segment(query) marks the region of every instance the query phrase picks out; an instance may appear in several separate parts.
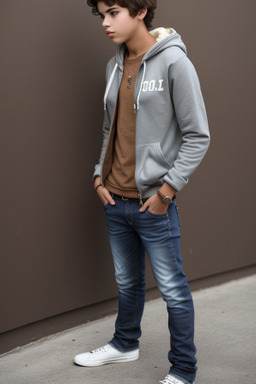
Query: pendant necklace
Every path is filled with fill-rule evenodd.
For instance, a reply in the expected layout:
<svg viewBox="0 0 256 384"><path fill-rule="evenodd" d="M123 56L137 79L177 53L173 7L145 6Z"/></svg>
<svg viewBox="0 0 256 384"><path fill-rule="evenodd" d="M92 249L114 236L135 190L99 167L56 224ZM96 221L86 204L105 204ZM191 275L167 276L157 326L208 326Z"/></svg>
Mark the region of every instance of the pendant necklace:
<svg viewBox="0 0 256 384"><path fill-rule="evenodd" d="M125 66L125 71L128 76L127 81L128 79L127 89L131 89L132 83L132 75L133 75L128 68L129 66L129 65L126 61Z"/></svg>
<svg viewBox="0 0 256 384"><path fill-rule="evenodd" d="M128 83L127 88L130 89L131 89L131 85L132 77L130 74L128 77Z"/></svg>
<svg viewBox="0 0 256 384"><path fill-rule="evenodd" d="M128 83L127 84L127 89L131 89L132 85L132 78L134 75L134 69L132 72L131 68L132 69L128 63L126 63L125 67L125 71L127 78Z"/></svg>
<svg viewBox="0 0 256 384"><path fill-rule="evenodd" d="M124 70L127 76L128 76L127 79L128 83L127 84L127 89L131 89L132 87L132 80L136 81L136 79L137 73L141 63L141 61L145 53L142 54L134 59L130 59L130 63L127 56L126 57L127 61L125 61L125 66Z"/></svg>

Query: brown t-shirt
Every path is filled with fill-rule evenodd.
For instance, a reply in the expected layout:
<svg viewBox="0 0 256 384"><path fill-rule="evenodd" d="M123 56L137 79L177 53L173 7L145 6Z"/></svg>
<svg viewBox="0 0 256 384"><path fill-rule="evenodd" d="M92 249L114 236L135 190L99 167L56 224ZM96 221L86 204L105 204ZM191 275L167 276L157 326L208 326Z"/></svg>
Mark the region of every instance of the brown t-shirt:
<svg viewBox="0 0 256 384"><path fill-rule="evenodd" d="M135 102L134 97L136 76L144 54L134 59L130 59L126 58L124 62L124 71L122 80L120 86L118 98L118 105L116 122L117 126L116 132L114 152L113 157L112 168L106 180L105 185L110 192L129 198L138 198L138 191L135 180L135 146L136 124L136 115L134 111L134 106Z"/></svg>

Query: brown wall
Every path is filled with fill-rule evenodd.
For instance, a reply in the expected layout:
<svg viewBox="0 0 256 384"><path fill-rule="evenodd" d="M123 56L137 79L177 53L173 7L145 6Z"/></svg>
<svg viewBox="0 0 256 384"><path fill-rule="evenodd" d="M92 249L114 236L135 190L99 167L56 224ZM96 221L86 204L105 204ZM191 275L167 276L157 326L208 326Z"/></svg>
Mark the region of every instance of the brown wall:
<svg viewBox="0 0 256 384"><path fill-rule="evenodd" d="M4 333L13 329L115 297L117 293L114 281L113 270L102 208L92 188L91 175L100 150L101 140L102 103L105 65L116 49L101 30L100 21L92 16L85 0L56 0L52 1L22 0L0 0L0 45L1 49L0 70L0 166L1 173L0 204L0 303L1 307L0 332ZM254 19L256 4L254 0L179 1L159 0L159 7L154 26L171 26L181 33L200 78L208 112L212 138L211 146L205 160L178 198L182 225L182 246L185 269L190 280L255 264L255 122L255 63ZM148 286L154 285L149 273Z"/></svg>

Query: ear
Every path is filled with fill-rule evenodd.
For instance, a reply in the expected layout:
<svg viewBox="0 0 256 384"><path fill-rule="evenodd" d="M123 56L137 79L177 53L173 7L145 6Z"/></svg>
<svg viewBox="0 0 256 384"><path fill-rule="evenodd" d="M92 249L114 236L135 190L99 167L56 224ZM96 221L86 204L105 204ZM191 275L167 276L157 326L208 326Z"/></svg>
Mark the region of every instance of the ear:
<svg viewBox="0 0 256 384"><path fill-rule="evenodd" d="M137 16L139 20L143 20L147 14L147 8L143 8L145 9L141 9L138 13Z"/></svg>

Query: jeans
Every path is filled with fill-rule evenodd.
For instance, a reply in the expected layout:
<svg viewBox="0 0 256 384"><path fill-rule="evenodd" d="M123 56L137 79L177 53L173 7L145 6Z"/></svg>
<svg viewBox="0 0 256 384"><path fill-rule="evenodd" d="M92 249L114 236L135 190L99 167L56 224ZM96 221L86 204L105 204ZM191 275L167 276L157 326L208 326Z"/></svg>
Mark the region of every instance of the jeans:
<svg viewBox="0 0 256 384"><path fill-rule="evenodd" d="M147 253L158 289L167 305L168 317L168 323L171 339L171 348L167 356L171 364L170 373L189 384L193 383L196 373L196 349L194 343L194 311L193 302L187 280L182 268L182 262L180 248L180 228L178 212L175 200L169 205L167 213L161 214L153 214L148 210L143 213L139 212L140 206L137 200L123 200L119 198L115 198L116 205L112 206L108 203L104 208L106 216L115 270L115 275L119 290L119 301L118 314L115 325L115 332L110 344L122 352L136 349L140 346L138 340L141 335L141 320L143 312L145 299L145 252Z"/></svg>

